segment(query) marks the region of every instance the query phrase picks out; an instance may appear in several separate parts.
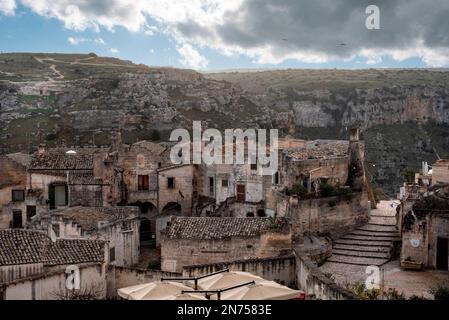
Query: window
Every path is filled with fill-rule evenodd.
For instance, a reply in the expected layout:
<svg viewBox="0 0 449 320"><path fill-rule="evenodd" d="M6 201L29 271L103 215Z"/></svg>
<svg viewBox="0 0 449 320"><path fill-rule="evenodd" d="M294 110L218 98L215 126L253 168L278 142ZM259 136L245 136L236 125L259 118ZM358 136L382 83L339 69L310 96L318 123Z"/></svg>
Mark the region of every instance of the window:
<svg viewBox="0 0 449 320"><path fill-rule="evenodd" d="M147 175L138 175L138 190L140 191L149 190L149 176Z"/></svg>
<svg viewBox="0 0 449 320"><path fill-rule="evenodd" d="M254 171L255 170L257 170L257 163L253 163L250 165L250 169Z"/></svg>
<svg viewBox="0 0 449 320"><path fill-rule="evenodd" d="M170 189L174 189L175 187L175 178L173 177L168 177L167 180L167 187Z"/></svg>
<svg viewBox="0 0 449 320"><path fill-rule="evenodd" d="M66 185L57 185L53 188L55 188L55 205L58 206L67 206L68 202L67 201L67 196L68 190Z"/></svg>
<svg viewBox="0 0 449 320"><path fill-rule="evenodd" d="M110 262L114 262L116 258L115 255L115 247L111 247L109 251L109 257Z"/></svg>
<svg viewBox="0 0 449 320"><path fill-rule="evenodd" d="M13 215L12 228L22 228L22 211L20 210L13 210Z"/></svg>
<svg viewBox="0 0 449 320"><path fill-rule="evenodd" d="M260 209L258 210L257 211L257 216L260 217L266 217L266 214L264 209Z"/></svg>
<svg viewBox="0 0 449 320"><path fill-rule="evenodd" d="M222 187L228 187L228 181L229 180L225 179L220 180L222 181Z"/></svg>
<svg viewBox="0 0 449 320"><path fill-rule="evenodd" d="M215 187L214 181L214 177L209 177L209 192L210 196L212 196L213 198L214 194L214 188L215 190L214 185Z"/></svg>
<svg viewBox="0 0 449 320"><path fill-rule="evenodd" d="M26 209L27 215L27 219L29 219L34 216L36 215L36 206L27 206Z"/></svg>
<svg viewBox="0 0 449 320"><path fill-rule="evenodd" d="M24 190L12 190L12 201L15 202L24 201Z"/></svg>
<svg viewBox="0 0 449 320"><path fill-rule="evenodd" d="M277 171L273 176L273 184L275 185L279 185L279 171Z"/></svg>

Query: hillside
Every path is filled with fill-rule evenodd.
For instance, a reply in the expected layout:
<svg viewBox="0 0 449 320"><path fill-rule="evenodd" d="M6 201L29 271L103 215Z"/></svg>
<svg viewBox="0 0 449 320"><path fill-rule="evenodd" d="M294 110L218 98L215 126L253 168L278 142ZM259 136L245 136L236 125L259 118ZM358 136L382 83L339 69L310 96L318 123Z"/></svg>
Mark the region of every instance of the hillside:
<svg viewBox="0 0 449 320"><path fill-rule="evenodd" d="M192 120L203 120L204 126L221 128L274 127L304 138L347 138L349 126L356 124L362 128L366 144L369 170L375 181L391 194L396 191L401 181L404 168L408 166L418 167L423 159L432 163L436 158L435 150L441 157L449 157L449 72L437 70L294 70L247 72L230 72L201 74L194 71L169 68L155 68L113 58L98 57L94 54L59 54L11 53L0 55L0 153L30 150L39 143L75 145L92 144L101 145L110 143L113 133L120 128L125 141L133 142L139 139L166 139L173 128L179 127L190 128Z"/></svg>

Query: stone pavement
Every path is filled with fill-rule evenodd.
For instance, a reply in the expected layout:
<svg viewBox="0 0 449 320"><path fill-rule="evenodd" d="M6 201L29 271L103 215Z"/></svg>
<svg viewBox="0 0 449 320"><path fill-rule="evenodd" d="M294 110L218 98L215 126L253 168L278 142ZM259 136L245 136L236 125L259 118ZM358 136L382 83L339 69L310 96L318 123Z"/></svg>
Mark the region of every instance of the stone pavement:
<svg viewBox="0 0 449 320"><path fill-rule="evenodd" d="M433 299L433 297L428 290L445 281L449 281L449 272L440 270L412 271L405 271L400 269L399 264L399 260L389 262L385 267L384 284L386 290L389 288L395 288L399 293L403 293L408 298L414 295L419 297L423 297L427 299Z"/></svg>

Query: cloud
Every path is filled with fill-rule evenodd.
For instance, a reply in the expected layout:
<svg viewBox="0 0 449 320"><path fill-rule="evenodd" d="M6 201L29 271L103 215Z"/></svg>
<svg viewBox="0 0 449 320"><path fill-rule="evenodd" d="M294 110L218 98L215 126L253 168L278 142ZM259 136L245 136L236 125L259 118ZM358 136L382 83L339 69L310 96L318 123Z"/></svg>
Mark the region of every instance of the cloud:
<svg viewBox="0 0 449 320"><path fill-rule="evenodd" d="M0 13L5 14L3 15L9 16L14 15L16 7L16 4L14 0L0 0Z"/></svg>
<svg viewBox="0 0 449 320"><path fill-rule="evenodd" d="M100 37L99 37L94 40L95 42L95 43L99 44L104 45L106 44L104 40Z"/></svg>
<svg viewBox="0 0 449 320"><path fill-rule="evenodd" d="M208 60L189 44L186 43L179 46L178 45L176 49L181 56L183 58L179 60L182 65L188 67L190 67L196 69L201 69L206 67L208 63Z"/></svg>
<svg viewBox="0 0 449 320"><path fill-rule="evenodd" d="M104 40L100 37L93 39L91 39L83 37L72 37L72 36L67 39L69 43L76 46L77 45L81 43L88 42L94 43L100 45L104 45L106 44Z"/></svg>
<svg viewBox="0 0 449 320"><path fill-rule="evenodd" d="M109 51L114 54L116 54L120 51L118 49L114 48L110 48Z"/></svg>
<svg viewBox="0 0 449 320"><path fill-rule="evenodd" d="M154 54L155 50L154 49L150 49L149 52L150 54Z"/></svg>
<svg viewBox="0 0 449 320"><path fill-rule="evenodd" d="M175 40L179 51L196 53L201 57L196 48L211 48L230 56L244 55L261 64L277 64L289 59L312 63L323 63L331 61L357 61L361 58L369 63L379 63L384 56L399 61L409 58L419 58L428 66L440 66L449 64L449 1L445 0L378 0L374 1L362 0L227 0L99 0L95 1L81 0L20 0L22 4L40 15L61 20L66 28L77 31L107 29L112 31L117 27L122 27L132 32L141 32L151 35L155 32L164 33ZM380 30L369 30L365 28L366 7L374 3L380 8ZM11 14L16 3L12 0L0 0L0 12ZM204 65L204 59L198 59L199 64ZM150 27L150 22L158 27Z"/></svg>
<svg viewBox="0 0 449 320"><path fill-rule="evenodd" d="M89 41L88 40L88 39L81 37L70 37L67 39L70 44L75 45L75 46L79 44L80 43Z"/></svg>

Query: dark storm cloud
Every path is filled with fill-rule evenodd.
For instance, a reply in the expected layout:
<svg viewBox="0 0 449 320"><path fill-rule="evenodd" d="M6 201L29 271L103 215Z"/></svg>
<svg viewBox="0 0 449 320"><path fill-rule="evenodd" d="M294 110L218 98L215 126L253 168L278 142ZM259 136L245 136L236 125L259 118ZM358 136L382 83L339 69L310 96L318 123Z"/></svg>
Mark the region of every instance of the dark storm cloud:
<svg viewBox="0 0 449 320"><path fill-rule="evenodd" d="M449 0L384 0L380 1L346 0L246 0L238 10L225 13L224 23L216 26L215 32L222 43L248 49L269 45L285 53L297 50L311 50L334 56L345 57L358 53L362 49L394 49L403 50L415 45L417 40L422 40L424 46L431 48L449 48ZM380 9L381 30L369 30L364 26L367 15L364 10L370 4L377 5ZM183 22L178 30L187 37L195 37L191 28L186 27L190 22ZM338 45L345 42L346 46Z"/></svg>

